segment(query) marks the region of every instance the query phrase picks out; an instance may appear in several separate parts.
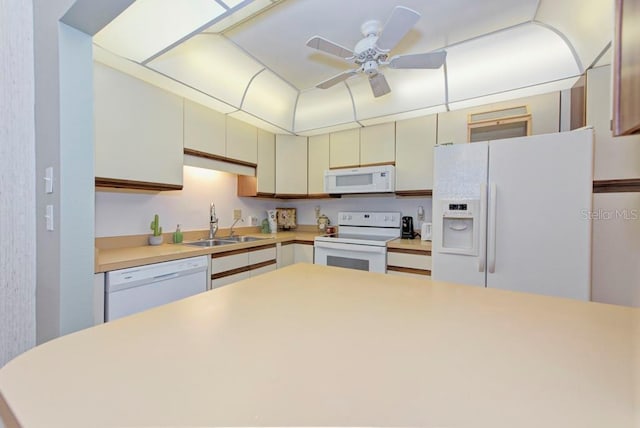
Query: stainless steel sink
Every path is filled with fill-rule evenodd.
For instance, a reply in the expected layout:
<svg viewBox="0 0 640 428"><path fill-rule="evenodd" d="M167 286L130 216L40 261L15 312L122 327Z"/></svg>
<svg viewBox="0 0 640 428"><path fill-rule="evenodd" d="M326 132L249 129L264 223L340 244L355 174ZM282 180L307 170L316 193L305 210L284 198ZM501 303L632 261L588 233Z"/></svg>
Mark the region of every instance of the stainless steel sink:
<svg viewBox="0 0 640 428"><path fill-rule="evenodd" d="M236 241L225 240L217 239L214 239L210 240L203 240L188 242L184 242L184 244L189 245L203 247L211 247L236 243Z"/></svg>
<svg viewBox="0 0 640 428"><path fill-rule="evenodd" d="M236 242L250 242L262 240L268 238L263 238L248 236L228 236L226 237L221 237L216 239L218 239L226 241Z"/></svg>

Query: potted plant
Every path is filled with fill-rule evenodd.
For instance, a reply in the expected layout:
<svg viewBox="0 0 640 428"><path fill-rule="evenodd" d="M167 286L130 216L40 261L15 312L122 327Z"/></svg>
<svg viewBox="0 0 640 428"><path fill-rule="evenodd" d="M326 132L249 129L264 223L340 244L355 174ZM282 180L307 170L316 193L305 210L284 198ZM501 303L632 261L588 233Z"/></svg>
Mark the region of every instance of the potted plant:
<svg viewBox="0 0 640 428"><path fill-rule="evenodd" d="M153 235L149 236L149 245L159 245L163 243L162 228L159 224L159 216L156 213L153 220L150 225L150 229L153 231Z"/></svg>

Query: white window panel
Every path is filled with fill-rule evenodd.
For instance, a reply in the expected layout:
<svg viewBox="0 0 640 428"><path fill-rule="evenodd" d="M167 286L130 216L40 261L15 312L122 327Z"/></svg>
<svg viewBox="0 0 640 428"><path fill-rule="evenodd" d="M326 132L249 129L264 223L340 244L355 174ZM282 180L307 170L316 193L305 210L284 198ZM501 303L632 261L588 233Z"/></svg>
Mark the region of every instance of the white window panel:
<svg viewBox="0 0 640 428"><path fill-rule="evenodd" d="M580 70L568 45L559 35L547 28L536 24L528 24L490 35L448 48L447 63L449 102L455 102L559 80L580 74Z"/></svg>
<svg viewBox="0 0 640 428"><path fill-rule="evenodd" d="M148 66L154 69L231 105L239 107L246 89L253 76L260 72L264 67L230 42L221 36L210 34L201 34L194 37L182 44L149 62Z"/></svg>
<svg viewBox="0 0 640 428"><path fill-rule="evenodd" d="M293 121L294 111L298 91L269 70L265 70L256 76L252 81L247 91L242 107L243 110L285 129L291 129Z"/></svg>
<svg viewBox="0 0 640 428"><path fill-rule="evenodd" d="M137 0L108 25L94 36L95 43L119 55L137 62L142 62L226 12L225 8L213 0Z"/></svg>

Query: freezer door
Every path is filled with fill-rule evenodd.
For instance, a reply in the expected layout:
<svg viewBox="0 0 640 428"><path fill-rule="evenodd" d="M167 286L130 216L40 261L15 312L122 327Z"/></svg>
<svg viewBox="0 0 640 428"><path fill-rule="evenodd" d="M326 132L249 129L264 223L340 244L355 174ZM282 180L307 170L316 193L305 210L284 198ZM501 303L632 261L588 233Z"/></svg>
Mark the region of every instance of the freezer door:
<svg viewBox="0 0 640 428"><path fill-rule="evenodd" d="M587 214L591 209L592 192L593 130L585 130L489 142L489 188L487 250L487 287L528 292L586 300L590 299L590 269L591 225Z"/></svg>
<svg viewBox="0 0 640 428"><path fill-rule="evenodd" d="M478 142L434 147L434 187L433 198L432 279L484 287L486 282L486 270L483 262L484 252L484 235L486 228L486 214L483 210L486 194L486 186L488 162L488 142ZM446 214L452 212L450 204L456 201L460 204L473 204L473 218L466 227L462 219L453 220ZM451 248L457 246L457 251Z"/></svg>

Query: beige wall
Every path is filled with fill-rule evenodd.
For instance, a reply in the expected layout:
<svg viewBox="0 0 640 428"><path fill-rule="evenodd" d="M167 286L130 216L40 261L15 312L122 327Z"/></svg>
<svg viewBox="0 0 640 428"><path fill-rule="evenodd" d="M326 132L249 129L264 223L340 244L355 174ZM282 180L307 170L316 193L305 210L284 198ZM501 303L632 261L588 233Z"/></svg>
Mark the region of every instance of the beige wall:
<svg viewBox="0 0 640 428"><path fill-rule="evenodd" d="M36 279L35 234L35 204L34 187L35 147L34 124L33 27L32 2L20 0L0 0L0 38L2 45L0 52L0 156L0 236L2 240L0 244L0 368L16 355L35 345L35 295Z"/></svg>
<svg viewBox="0 0 640 428"><path fill-rule="evenodd" d="M599 302L627 305L640 306L640 193L608 193L594 194L593 205L592 299ZM613 138L610 131L611 105L611 66L605 66L589 70L587 76L587 123L594 126L595 136L594 180L636 178L640 178L640 136Z"/></svg>

